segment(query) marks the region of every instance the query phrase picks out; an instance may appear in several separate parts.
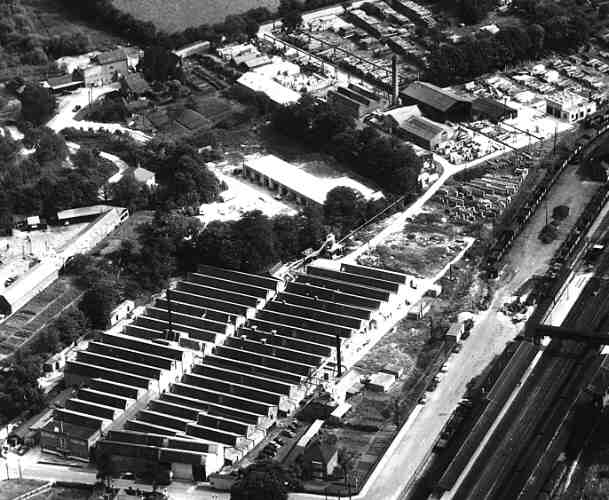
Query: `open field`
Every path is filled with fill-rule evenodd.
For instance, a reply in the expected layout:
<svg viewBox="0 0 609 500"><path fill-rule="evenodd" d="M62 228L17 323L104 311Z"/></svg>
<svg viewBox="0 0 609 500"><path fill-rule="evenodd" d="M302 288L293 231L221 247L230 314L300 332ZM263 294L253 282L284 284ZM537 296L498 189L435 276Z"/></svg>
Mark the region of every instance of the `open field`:
<svg viewBox="0 0 609 500"><path fill-rule="evenodd" d="M217 0L178 0L170 2L162 0L113 0L114 5L120 9L131 14L136 18L146 21L151 21L160 29L170 32L178 31L203 24L211 24L222 22L227 15L239 14L256 7L266 7L274 11L279 5L279 0L232 0L228 2Z"/></svg>
<svg viewBox="0 0 609 500"><path fill-rule="evenodd" d="M20 480L14 479L0 481L0 500L11 500L36 488L45 484L45 482L31 479L24 479Z"/></svg>

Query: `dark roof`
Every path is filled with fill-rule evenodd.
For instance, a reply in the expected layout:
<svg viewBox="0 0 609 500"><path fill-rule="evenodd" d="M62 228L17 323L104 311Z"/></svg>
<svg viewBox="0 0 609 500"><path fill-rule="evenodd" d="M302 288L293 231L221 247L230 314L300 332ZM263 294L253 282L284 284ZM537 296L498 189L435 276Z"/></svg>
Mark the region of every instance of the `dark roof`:
<svg viewBox="0 0 609 500"><path fill-rule="evenodd" d="M121 49L118 49L106 52L98 54L95 58L99 64L109 64L114 62L123 61L127 61L127 56L125 52Z"/></svg>
<svg viewBox="0 0 609 500"><path fill-rule="evenodd" d="M53 77L49 77L47 81L51 88L55 88L64 86L68 86L74 84L79 84L82 82L75 82L71 75L66 74L62 75Z"/></svg>
<svg viewBox="0 0 609 500"><path fill-rule="evenodd" d="M430 83L417 81L412 83L400 93L406 97L427 105L441 111L446 111L456 104L468 101L456 95L450 91L442 89Z"/></svg>
<svg viewBox="0 0 609 500"><path fill-rule="evenodd" d="M175 121L182 125L190 130L195 130L199 128L211 126L211 123L204 116L189 108L186 108L175 117Z"/></svg>
<svg viewBox="0 0 609 500"><path fill-rule="evenodd" d="M400 125L400 128L416 136L427 140L431 140L441 133L446 129L439 124L426 118L417 116L411 116Z"/></svg>
<svg viewBox="0 0 609 500"><path fill-rule="evenodd" d="M127 74L123 79L125 85L128 89L136 94L143 94L151 91L151 88L148 83L141 75L137 74Z"/></svg>
<svg viewBox="0 0 609 500"><path fill-rule="evenodd" d="M499 120L506 115L516 114L516 110L494 99L486 97L478 97L472 102L472 107L475 112L482 114L494 121Z"/></svg>

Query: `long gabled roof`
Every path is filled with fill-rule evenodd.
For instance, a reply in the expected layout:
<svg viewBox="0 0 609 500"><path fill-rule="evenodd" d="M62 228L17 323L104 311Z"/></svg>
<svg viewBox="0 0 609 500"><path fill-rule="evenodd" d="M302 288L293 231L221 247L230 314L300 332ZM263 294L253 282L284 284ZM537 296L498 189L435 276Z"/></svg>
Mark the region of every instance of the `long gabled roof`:
<svg viewBox="0 0 609 500"><path fill-rule="evenodd" d="M401 128L406 131L411 133L416 136L428 140L432 140L439 134L446 130L441 124L420 116L412 116L401 124Z"/></svg>
<svg viewBox="0 0 609 500"><path fill-rule="evenodd" d="M466 102L467 100L458 96L452 92L441 88L429 83L417 81L412 83L405 89L401 93L403 96L434 108L440 111L446 111L456 104Z"/></svg>

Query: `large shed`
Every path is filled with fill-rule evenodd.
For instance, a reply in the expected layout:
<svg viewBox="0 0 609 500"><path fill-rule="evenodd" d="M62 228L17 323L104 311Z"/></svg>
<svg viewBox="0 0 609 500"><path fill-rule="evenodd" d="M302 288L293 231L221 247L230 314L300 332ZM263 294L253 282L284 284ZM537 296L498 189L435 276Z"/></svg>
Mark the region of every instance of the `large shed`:
<svg viewBox="0 0 609 500"><path fill-rule="evenodd" d="M501 102L491 98L482 96L475 99L472 104L472 114L474 119L487 119L494 123L496 123L508 119L517 117L518 111L515 109Z"/></svg>
<svg viewBox="0 0 609 500"><path fill-rule="evenodd" d="M59 264L53 260L46 260L37 264L31 268L11 285L5 289L0 297L0 313L7 315L11 314L15 312L51 284L58 278Z"/></svg>
<svg viewBox="0 0 609 500"><path fill-rule="evenodd" d="M469 120L471 115L472 103L467 99L457 95L450 90L441 88L426 82L417 81L412 83L400 93L404 105L410 105L416 104L424 115L438 122L444 122L448 121L457 122Z"/></svg>

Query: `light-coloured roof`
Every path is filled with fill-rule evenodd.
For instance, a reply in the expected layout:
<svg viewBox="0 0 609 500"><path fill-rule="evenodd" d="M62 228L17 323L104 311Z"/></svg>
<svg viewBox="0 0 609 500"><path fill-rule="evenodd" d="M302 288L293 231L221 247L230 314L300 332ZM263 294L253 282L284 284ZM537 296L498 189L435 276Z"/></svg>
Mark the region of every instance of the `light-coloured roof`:
<svg viewBox="0 0 609 500"><path fill-rule="evenodd" d="M324 420L318 419L313 422L313 423L309 428L303 435L298 442L296 446L305 448L314 436L315 437L321 428L324 423Z"/></svg>
<svg viewBox="0 0 609 500"><path fill-rule="evenodd" d="M60 267L59 263L55 260L47 259L35 265L18 278L15 282L5 289L2 295L4 299L11 307L18 303L26 295L36 288L45 280L54 273L57 273Z"/></svg>
<svg viewBox="0 0 609 500"><path fill-rule="evenodd" d="M132 171L135 179L139 182L144 183L148 182L150 180L155 178L155 174L152 172L146 169L141 167L138 167Z"/></svg>
<svg viewBox="0 0 609 500"><path fill-rule="evenodd" d="M278 104L283 105L288 105L296 102L300 99L301 95L297 92L283 86L271 79L255 72L250 71L241 76L237 81L238 83L255 92L260 92L265 94L269 99Z"/></svg>
<svg viewBox="0 0 609 500"><path fill-rule="evenodd" d="M84 207L64 210L57 213L58 220L63 220L78 217L84 217L96 215L100 215L111 210L114 207L107 205L95 205Z"/></svg>
<svg viewBox="0 0 609 500"><path fill-rule="evenodd" d="M324 204L328 192L336 187L343 186L357 190L367 199L376 199L382 197L381 192L376 192L362 184L346 176L334 178L319 178L273 155L269 155L260 157L250 158L245 162L248 167L282 185L301 196L320 204Z"/></svg>
<svg viewBox="0 0 609 500"><path fill-rule="evenodd" d="M401 124L407 119L414 115L421 116L420 110L416 104L411 106L404 106L397 108L395 108L385 112L384 115L392 117L396 122L397 124Z"/></svg>

